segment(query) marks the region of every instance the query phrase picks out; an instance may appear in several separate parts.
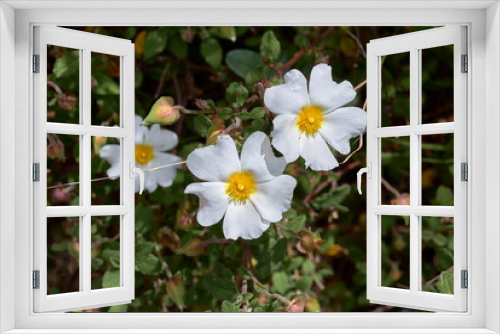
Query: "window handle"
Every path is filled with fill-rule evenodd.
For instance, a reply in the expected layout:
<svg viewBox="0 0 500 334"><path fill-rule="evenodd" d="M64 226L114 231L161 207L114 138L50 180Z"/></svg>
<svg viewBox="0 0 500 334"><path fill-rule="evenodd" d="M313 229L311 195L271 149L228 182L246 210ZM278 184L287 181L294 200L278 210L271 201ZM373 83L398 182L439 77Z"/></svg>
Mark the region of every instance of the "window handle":
<svg viewBox="0 0 500 334"><path fill-rule="evenodd" d="M364 173L368 174L367 175L367 178L371 178L371 162L367 162L367 167L363 168L360 169L357 174L357 187L359 194L362 194L361 185L361 178Z"/></svg>
<svg viewBox="0 0 500 334"><path fill-rule="evenodd" d="M135 167L135 165L133 161L131 161L129 165L130 167L130 178L135 178L135 174L137 174L139 175L140 187L139 194L143 194L142 193L144 189L144 172L142 169Z"/></svg>

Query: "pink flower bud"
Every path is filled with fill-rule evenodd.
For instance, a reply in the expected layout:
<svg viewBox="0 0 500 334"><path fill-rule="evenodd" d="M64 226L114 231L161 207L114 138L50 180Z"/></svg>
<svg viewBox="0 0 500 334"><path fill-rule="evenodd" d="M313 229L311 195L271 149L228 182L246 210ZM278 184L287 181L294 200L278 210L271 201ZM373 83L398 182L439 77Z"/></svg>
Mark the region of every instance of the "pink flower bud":
<svg viewBox="0 0 500 334"><path fill-rule="evenodd" d="M179 309L182 311L185 306L184 303L185 288L182 275L181 274L177 274L171 278L166 284L166 288L168 296L172 299Z"/></svg>
<svg viewBox="0 0 500 334"><path fill-rule="evenodd" d="M289 306L287 311L290 312L303 312L304 310L305 304L305 300L303 296L299 296L295 295L290 298L291 305Z"/></svg>
<svg viewBox="0 0 500 334"><path fill-rule="evenodd" d="M68 111L72 110L75 106L77 102L77 98L74 94L70 93L66 93L62 95L58 95L57 101L60 107L65 110Z"/></svg>
<svg viewBox="0 0 500 334"><path fill-rule="evenodd" d="M299 232L299 241L297 244L297 249L302 253L307 254L305 253L310 253L316 250L320 247L323 242L316 234L311 231L307 230L304 230Z"/></svg>
<svg viewBox="0 0 500 334"><path fill-rule="evenodd" d="M173 97L160 97L154 104L146 118L144 120L142 124L147 126L152 124L171 125L175 123L180 118L180 114L179 110L177 106L173 106L174 102Z"/></svg>
<svg viewBox="0 0 500 334"><path fill-rule="evenodd" d="M179 255L184 255L192 257L201 255L205 253L206 253L207 249L206 247L202 245L203 240L204 239L200 237L196 237L190 240L190 241L177 251L178 256Z"/></svg>
<svg viewBox="0 0 500 334"><path fill-rule="evenodd" d="M71 199L71 196L68 190L63 187L53 188L51 195L51 199L54 204L61 205L68 205Z"/></svg>
<svg viewBox="0 0 500 334"><path fill-rule="evenodd" d="M47 155L49 158L62 160L63 161L66 159L65 154L65 150L64 145L56 134L48 134L47 136L48 140L47 147Z"/></svg>

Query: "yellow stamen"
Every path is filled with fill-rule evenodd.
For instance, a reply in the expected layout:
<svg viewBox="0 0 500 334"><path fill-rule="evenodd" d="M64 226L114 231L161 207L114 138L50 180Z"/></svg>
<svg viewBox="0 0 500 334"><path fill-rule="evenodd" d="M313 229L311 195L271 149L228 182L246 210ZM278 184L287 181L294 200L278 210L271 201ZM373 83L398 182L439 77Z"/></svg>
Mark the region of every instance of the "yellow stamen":
<svg viewBox="0 0 500 334"><path fill-rule="evenodd" d="M232 200L236 202L243 203L250 198L252 194L254 194L257 188L256 183L253 176L250 172L238 172L231 175L227 181L226 186L226 193L230 198Z"/></svg>
<svg viewBox="0 0 500 334"><path fill-rule="evenodd" d="M302 108L299 113L297 117L296 125L300 132L304 133L308 136L312 136L322 127L323 121L323 110L320 106L311 105Z"/></svg>
<svg viewBox="0 0 500 334"><path fill-rule="evenodd" d="M137 144L135 148L135 161L139 164L144 165L151 161L154 157L154 150L152 146L145 144Z"/></svg>

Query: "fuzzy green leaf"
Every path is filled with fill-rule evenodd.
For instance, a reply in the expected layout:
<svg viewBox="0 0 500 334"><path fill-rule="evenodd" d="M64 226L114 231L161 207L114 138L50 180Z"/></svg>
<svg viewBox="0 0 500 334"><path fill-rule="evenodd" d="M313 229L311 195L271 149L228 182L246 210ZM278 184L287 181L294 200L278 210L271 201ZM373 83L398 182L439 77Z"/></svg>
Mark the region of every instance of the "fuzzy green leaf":
<svg viewBox="0 0 500 334"><path fill-rule="evenodd" d="M210 38L202 41L200 48L200 52L205 60L211 67L215 69L219 68L222 62L223 55L223 51L218 41L214 38Z"/></svg>
<svg viewBox="0 0 500 334"><path fill-rule="evenodd" d="M263 65L262 58L257 52L249 50L243 49L237 49L228 52L225 57L225 61L229 68L236 74L244 80L249 71L255 71Z"/></svg>
<svg viewBox="0 0 500 334"><path fill-rule="evenodd" d="M144 42L143 50L143 55L146 60L158 54L164 50L167 44L167 34L162 30L158 29L154 29L147 32Z"/></svg>
<svg viewBox="0 0 500 334"><path fill-rule="evenodd" d="M262 54L266 57L273 63L277 61L280 55L281 51L281 47L280 43L272 31L268 31L263 34L261 41L260 50L261 54Z"/></svg>

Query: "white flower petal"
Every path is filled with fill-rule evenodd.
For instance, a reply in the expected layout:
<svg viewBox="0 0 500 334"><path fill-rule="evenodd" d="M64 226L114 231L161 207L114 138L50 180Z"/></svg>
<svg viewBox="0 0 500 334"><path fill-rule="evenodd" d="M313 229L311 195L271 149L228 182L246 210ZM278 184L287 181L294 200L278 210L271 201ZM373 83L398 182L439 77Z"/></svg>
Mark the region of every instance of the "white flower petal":
<svg viewBox="0 0 500 334"><path fill-rule="evenodd" d="M167 151L173 149L178 143L178 137L176 133L172 131L161 128L159 124L153 124L145 136L144 143L148 144L154 147L155 150L160 151Z"/></svg>
<svg viewBox="0 0 500 334"><path fill-rule="evenodd" d="M197 220L201 226L210 226L215 224L221 220L229 204L228 196L225 193L225 184L221 182L203 182L199 183L193 183L187 186L185 190L185 194L193 194L199 197L200 201L199 209L197 215Z"/></svg>
<svg viewBox="0 0 500 334"><path fill-rule="evenodd" d="M268 182L258 184L258 190L250 199L254 205L261 217L272 222L276 222L282 219L282 213L290 209L293 196L293 192L297 182L294 178L288 175L282 175L277 177L273 180Z"/></svg>
<svg viewBox="0 0 500 334"><path fill-rule="evenodd" d="M246 239L255 239L261 236L263 232L269 228L270 222L262 219L250 201L246 201L244 204L230 203L226 211L223 223L223 231L226 238L235 240L239 237Z"/></svg>
<svg viewBox="0 0 500 334"><path fill-rule="evenodd" d="M340 108L329 114L325 115L323 124L319 132L328 143L336 150L345 155L350 154L350 139L359 136L365 130L367 119L366 112L360 108L354 107L343 107L345 108Z"/></svg>
<svg viewBox="0 0 500 334"><path fill-rule="evenodd" d="M257 182L263 182L271 180L276 176L281 174L286 166L286 162L284 158L277 158L272 150L269 139L265 133L261 132L255 132L247 138L242 148L241 155L241 169L247 171L252 171L254 177Z"/></svg>
<svg viewBox="0 0 500 334"><path fill-rule="evenodd" d="M264 95L264 101L267 108L272 112L278 114L298 114L301 108L309 103L309 96L307 93L307 83L306 79L300 71L296 70L290 70L284 77L286 83L272 87L266 89Z"/></svg>
<svg viewBox="0 0 500 334"><path fill-rule="evenodd" d="M326 64L317 64L312 70L309 83L309 92L311 99L311 104L323 107L325 113L329 113L342 106L352 101L356 97L356 92L350 82L344 81L338 84L332 80L332 71L330 66Z"/></svg>
<svg viewBox="0 0 500 334"><path fill-rule="evenodd" d="M144 189L145 189L150 193L152 193L157 189L158 185L154 176L149 173L144 173ZM136 192L138 192L138 190L136 187Z"/></svg>
<svg viewBox="0 0 500 334"><path fill-rule="evenodd" d="M190 153L187 159L187 165L190 171L198 178L202 180L215 182L220 181L224 182L228 179L230 175L241 170L238 154L234 141L230 136L219 136L216 144L197 149Z"/></svg>
<svg viewBox="0 0 500 334"><path fill-rule="evenodd" d="M142 144L146 135L148 132L148 128L145 126L141 126L143 119L141 116L137 115L135 117L135 144Z"/></svg>
<svg viewBox="0 0 500 334"><path fill-rule="evenodd" d="M296 126L296 115L280 115L273 119L274 130L271 133L272 140L272 144L284 157L287 162L292 162L298 159L299 155L299 143L300 133Z"/></svg>
<svg viewBox="0 0 500 334"><path fill-rule="evenodd" d="M111 145L106 145L101 148L99 152L99 157L106 159L111 166L107 171L107 175L113 179L119 178L120 172L120 145L110 144Z"/></svg>
<svg viewBox="0 0 500 334"><path fill-rule="evenodd" d="M313 136L307 136L303 135L300 139L300 154L305 160L305 165L316 171L326 171L338 167L339 164L328 147L328 146L320 134L317 133Z"/></svg>
<svg viewBox="0 0 500 334"><path fill-rule="evenodd" d="M181 167L180 165L173 166L164 168L149 172L150 176L154 178L157 183L162 187L167 187L171 186L175 178L177 169ZM148 168L152 168L160 166L174 163L179 162L182 160L181 158L172 154L159 152L155 152L155 157L152 162L148 164Z"/></svg>

